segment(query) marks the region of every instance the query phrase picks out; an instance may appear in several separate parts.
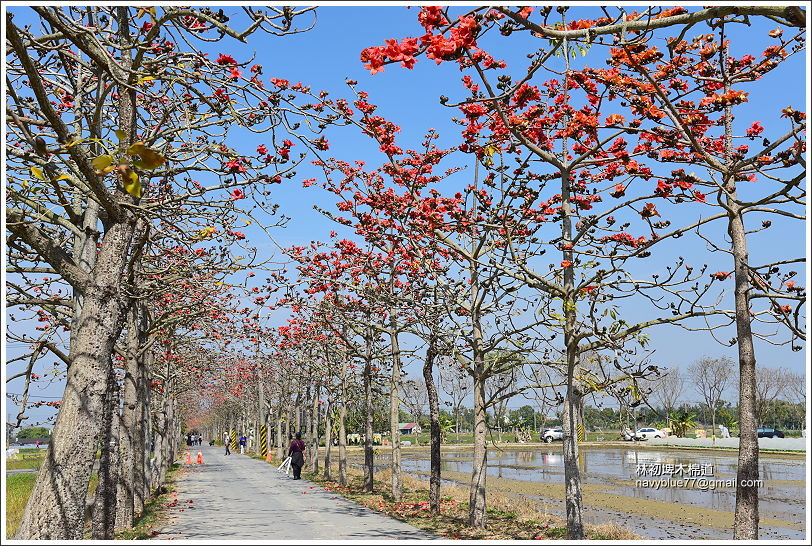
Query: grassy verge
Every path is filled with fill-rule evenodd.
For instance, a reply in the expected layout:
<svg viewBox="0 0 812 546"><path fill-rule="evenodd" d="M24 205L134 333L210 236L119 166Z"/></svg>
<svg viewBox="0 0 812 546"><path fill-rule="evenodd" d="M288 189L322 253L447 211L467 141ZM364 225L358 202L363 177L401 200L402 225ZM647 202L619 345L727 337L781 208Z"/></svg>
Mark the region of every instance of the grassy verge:
<svg viewBox="0 0 812 546"><path fill-rule="evenodd" d="M182 466L174 462L167 474L166 482L157 496L152 496L148 499L140 516L135 519L133 527L117 533L116 540L143 540L153 538L157 533L156 528L163 526L168 522L166 508L173 503L175 494L175 482Z"/></svg>
<svg viewBox="0 0 812 546"><path fill-rule="evenodd" d="M16 456L17 457L7 458L6 463L7 469L11 470L14 469L39 469L44 459L44 453L34 455Z"/></svg>
<svg viewBox="0 0 812 546"><path fill-rule="evenodd" d="M167 482L158 496L150 497L146 503L142 514L136 519L133 527L117 533L116 538L123 540L139 540L148 539L157 534L153 529L165 523L163 516L165 506L171 502L171 497L174 492L174 481L180 465L174 463L167 475ZM24 510L32 491L37 477L37 473L21 473L7 475L5 496L6 502L6 539L13 538L20 524ZM98 476L94 473L91 477L88 489L88 497L92 497L98 483ZM86 522L86 532L89 532L89 522Z"/></svg>
<svg viewBox="0 0 812 546"><path fill-rule="evenodd" d="M34 473L7 474L6 481L6 533L7 540L13 538L20 524L25 507L34 485L37 475Z"/></svg>
<svg viewBox="0 0 812 546"><path fill-rule="evenodd" d="M493 492L488 492L488 529L484 530L468 527L468 488L456 486L442 486L441 491L441 507L439 515L430 514L428 483L410 475L403 474L404 495L399 502L395 502L391 493L391 479L388 471L378 472L376 476L374 492L363 492L363 472L348 467L348 484L344 488L334 481L324 480L322 472L314 474L304 470L303 477L329 491L376 511L381 512L425 531L447 539L525 540L540 539L558 539L566 537L565 521L561 518L540 511L535 503L527 499L519 499ZM611 523L587 527L587 539L627 540L643 538ZM273 457L269 464L279 465L280 461ZM337 475L337 466L333 465L333 476Z"/></svg>

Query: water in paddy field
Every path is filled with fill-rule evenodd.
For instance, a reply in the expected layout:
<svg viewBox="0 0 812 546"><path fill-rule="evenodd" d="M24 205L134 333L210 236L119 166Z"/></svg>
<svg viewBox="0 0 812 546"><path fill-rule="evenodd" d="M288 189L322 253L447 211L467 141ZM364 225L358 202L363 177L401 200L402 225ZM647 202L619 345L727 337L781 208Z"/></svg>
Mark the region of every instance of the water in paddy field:
<svg viewBox="0 0 812 546"><path fill-rule="evenodd" d="M701 480L736 480L737 453L664 450L616 446L612 447L587 447L580 450L580 467L583 483L600 491L634 499L658 501L684 507L694 507L732 513L735 508L735 488L722 485L711 489L712 483L705 482L707 490L700 489ZM762 455L759 461L759 475L764 484L759 489L759 508L762 527L761 538L804 539L806 462L803 458ZM488 476L531 483L563 485L564 481L563 459L560 445L501 450L488 446ZM682 529L685 524L628 512L588 508L585 514L586 523L613 521L649 538L733 538L728 530L720 528ZM470 449L443 450L441 472L470 475L472 469L472 453ZM638 484L637 480L668 480L668 475L647 475L642 468L653 468L655 474L671 468L673 464L673 480L689 478L688 468L702 465L703 474L687 487L663 486L659 488ZM429 452L405 449L401 451L403 472L426 476L430 469ZM387 448L377 448L376 471L386 468L391 459ZM533 496L524 489L521 494L544 502L564 513L562 500ZM585 503L589 504L589 490L584 493ZM775 525L776 521L788 522L790 526ZM646 525L640 530L640 521ZM355 466L361 467L360 459Z"/></svg>

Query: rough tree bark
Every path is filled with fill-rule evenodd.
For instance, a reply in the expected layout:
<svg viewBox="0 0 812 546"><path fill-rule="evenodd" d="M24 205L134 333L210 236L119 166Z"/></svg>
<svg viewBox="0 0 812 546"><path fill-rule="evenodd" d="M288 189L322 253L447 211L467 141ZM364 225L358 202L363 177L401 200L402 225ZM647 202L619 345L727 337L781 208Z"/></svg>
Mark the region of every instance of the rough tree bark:
<svg viewBox="0 0 812 546"><path fill-rule="evenodd" d="M371 492L374 488L374 456L372 440L373 432L373 411L372 378L371 333L367 334L367 349L363 372L364 396L365 422L364 461L364 491Z"/></svg>
<svg viewBox="0 0 812 546"><path fill-rule="evenodd" d="M429 404L430 434L430 469L429 492L430 512L434 514L440 514L441 459L441 432L439 420L439 398L433 375L436 337L430 333L423 369L423 375L427 391Z"/></svg>
<svg viewBox="0 0 812 546"><path fill-rule="evenodd" d="M474 385L474 452L471 487L469 495L469 526L480 528L485 528L487 524L486 515L486 483L487 455L485 395L485 381L481 373L477 373L475 366ZM481 361L476 366L482 367Z"/></svg>
<svg viewBox="0 0 812 546"><path fill-rule="evenodd" d="M120 433L120 455L119 459L121 467L118 474L116 524L118 530L132 527L135 515L143 508L143 494L141 487L143 480L143 440L144 436L143 405L145 401L145 394L142 390L145 376L143 346L145 341L143 317L143 311L138 304L133 304L127 312L127 335L126 339L127 353L125 359L125 373L123 387L123 402ZM136 497L140 508L136 507Z"/></svg>
<svg viewBox="0 0 812 546"><path fill-rule="evenodd" d="M726 106L724 119L726 172L723 180L726 206L728 210L728 230L731 240L734 263L734 293L740 378L739 391L739 419L740 433L733 538L740 540L758 540L759 522L758 489L755 484L759 477L758 466L757 410L756 397L756 360L750 315L749 290L749 260L742 208L739 203L733 167L733 119L732 106ZM728 48L723 36L720 54L725 94L731 90L731 84L728 75Z"/></svg>
<svg viewBox="0 0 812 546"><path fill-rule="evenodd" d="M108 387L106 396L102 428L98 438L101 448L101 456L99 461L98 482L94 497L91 535L93 540L111 540L115 538L116 509L117 501L117 487L119 467L119 411L120 393L112 366L107 381Z"/></svg>
<svg viewBox="0 0 812 546"><path fill-rule="evenodd" d="M393 499L398 503L402 498L401 454L399 424L400 402L399 394L401 381L401 357L398 339L398 325L393 311L390 323L390 340L392 364L390 383L390 413L389 418L392 456L391 467L391 483Z"/></svg>
<svg viewBox="0 0 812 546"><path fill-rule="evenodd" d="M332 447L333 437L332 430L333 422L332 418L333 404L333 396L331 393L327 399L327 406L325 409L325 453L323 478L326 480L332 480L332 471L331 467L332 461Z"/></svg>
<svg viewBox="0 0 812 546"><path fill-rule="evenodd" d="M54 426L48 450L24 513L16 538L24 540L52 539L57 540L77 540L82 538L85 499L96 452L95 440L100 429L113 347L123 327L124 303L120 294L120 273L123 269L127 249L132 239L134 226L133 222L113 225L105 236L107 252L102 251L94 271L93 283L85 290L82 312L76 323L76 345L71 350L71 360L61 407Z"/></svg>
<svg viewBox="0 0 812 546"><path fill-rule="evenodd" d="M282 415L283 409L280 397L280 403L276 420L276 441L277 457L280 461L284 459L284 451L283 428L283 417Z"/></svg>
<svg viewBox="0 0 812 546"><path fill-rule="evenodd" d="M469 526L485 529L487 525L486 496L487 456L487 441L485 375L485 355L482 346L482 339L483 335L480 311L480 291L478 270L476 262L472 261L469 266L471 285L471 314L472 334L471 343L474 404L474 452L472 466L472 475L469 494Z"/></svg>
<svg viewBox="0 0 812 546"><path fill-rule="evenodd" d="M576 378L579 356L578 352L577 313L574 272L573 267L563 267L564 291L563 305L564 325L564 343L567 374L566 376L567 388L563 418L564 442L565 497L567 524L567 538L571 540L584 540L584 533L582 510L581 480L578 465L578 444L577 433L578 413L581 403L581 393ZM563 256L563 260L573 263L572 238L572 206L570 198L570 171L562 170L560 175L561 187L561 205L562 221L561 225Z"/></svg>
<svg viewBox="0 0 812 546"><path fill-rule="evenodd" d="M346 358L342 358L342 365L341 390L341 399L338 416L339 422L339 461L338 465L339 471L339 483L342 487L346 487L347 483L347 455L346 451L347 441L346 425L347 407L347 392L346 383L347 363Z"/></svg>
<svg viewBox="0 0 812 546"><path fill-rule="evenodd" d="M311 459L311 470L314 474L318 472L319 468L319 431L320 413L319 409L320 387L317 383L314 387L313 400L311 416L311 428L310 432L312 440L311 445L311 451L310 455Z"/></svg>

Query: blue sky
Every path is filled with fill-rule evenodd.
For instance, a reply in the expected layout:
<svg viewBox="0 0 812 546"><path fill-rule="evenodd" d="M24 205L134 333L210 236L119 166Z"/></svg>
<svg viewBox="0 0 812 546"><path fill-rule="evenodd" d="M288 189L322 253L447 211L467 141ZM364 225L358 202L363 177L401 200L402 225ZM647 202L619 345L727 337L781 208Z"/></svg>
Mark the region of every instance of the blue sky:
<svg viewBox="0 0 812 546"><path fill-rule="evenodd" d="M439 105L439 96L463 97L459 70L450 62L436 67L433 62L422 57L412 71L393 65L373 77L362 65L358 55L363 48L383 44L385 39L421 35L423 30L416 21L417 8L391 7L324 6L319 8L316 28L306 33L285 37L256 37L245 44L231 42L225 47L212 47L212 54L225 51L242 63L256 52L255 63L263 64L265 81L271 77L300 81L317 89L329 90L334 98L351 96L344 82L347 78L359 81L356 88L369 92L371 102L379 104L378 113L401 126L400 144L405 148L417 145L430 127L442 131L440 146L452 146L458 141L460 128L449 121L458 111ZM276 232L276 241L284 246L308 243L311 239L326 240L330 230L342 231L313 209L314 202L333 211L334 196L318 188L302 189L300 180L321 175L315 168L303 165L295 179L275 187L275 199L282 213L292 218L287 227ZM808 76L804 57L798 56L785 65L778 76L749 87L750 103L740 110L744 126L757 119L763 120L768 133L775 130L768 122L776 118L778 110L790 104L802 109L806 103ZM658 364L684 366L705 355L736 357L735 348L721 347L705 333L689 333L675 327L661 327L649 331ZM808 236L796 222L793 226L776 225L775 229L751 238L750 255L754 264L778 255L801 256ZM330 155L345 160L363 159L374 167L383 159L374 144L353 129L330 131ZM758 364L770 367L785 366L797 372L803 372L807 351L797 352L757 342ZM508 39L498 37L488 49L498 57L513 58L542 45L526 37L515 35ZM776 24L756 23L753 28L738 26L731 35L733 47L750 47L756 42L765 42L761 48L753 48L754 55L770 43L763 35ZM703 248L678 248L693 263L718 263L710 271L731 270L730 259L718 256L706 256ZM236 147L251 151L262 140L254 135L231 143ZM257 238L251 242L268 254L274 246ZM228 6L223 9L235 21L239 20L240 7ZM586 61L603 64L602 52L596 50ZM59 397L59 385L51 385L42 395ZM569 17L584 18L591 16L586 12L581 15L572 10ZM721 339L729 339L734 333L722 332ZM665 263L651 263L648 267L664 267ZM799 284L806 285L806 277L802 272ZM419 369L408 367L408 371L419 375ZM525 400L519 399L511 407L522 405ZM16 393L13 383L6 390ZM648 316L648 310L641 310L640 316ZM7 413L14 411L10 404Z"/></svg>

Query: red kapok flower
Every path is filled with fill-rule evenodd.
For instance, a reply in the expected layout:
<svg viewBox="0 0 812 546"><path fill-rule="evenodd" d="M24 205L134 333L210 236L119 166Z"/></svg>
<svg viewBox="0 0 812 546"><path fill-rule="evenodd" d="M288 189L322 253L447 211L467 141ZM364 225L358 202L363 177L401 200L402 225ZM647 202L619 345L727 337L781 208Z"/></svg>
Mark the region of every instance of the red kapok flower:
<svg viewBox="0 0 812 546"><path fill-rule="evenodd" d="M234 158L224 164L224 167L231 173L242 173L246 172L246 169L239 159Z"/></svg>
<svg viewBox="0 0 812 546"><path fill-rule="evenodd" d="M217 58L215 62L222 65L237 65L237 61L230 55L220 54L218 58Z"/></svg>

